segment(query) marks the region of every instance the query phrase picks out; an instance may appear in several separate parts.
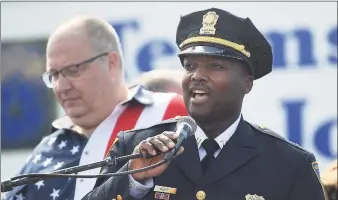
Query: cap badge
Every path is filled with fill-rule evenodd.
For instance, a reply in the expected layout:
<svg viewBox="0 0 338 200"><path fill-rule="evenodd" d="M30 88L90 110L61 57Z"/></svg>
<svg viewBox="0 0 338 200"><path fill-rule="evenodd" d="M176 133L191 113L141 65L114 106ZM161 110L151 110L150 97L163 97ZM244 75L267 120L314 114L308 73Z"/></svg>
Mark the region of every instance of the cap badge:
<svg viewBox="0 0 338 200"><path fill-rule="evenodd" d="M200 30L200 34L209 35L214 35L216 31L216 28L214 27L216 24L219 17L216 13L215 11L210 11L204 15L203 18L202 24L203 26Z"/></svg>

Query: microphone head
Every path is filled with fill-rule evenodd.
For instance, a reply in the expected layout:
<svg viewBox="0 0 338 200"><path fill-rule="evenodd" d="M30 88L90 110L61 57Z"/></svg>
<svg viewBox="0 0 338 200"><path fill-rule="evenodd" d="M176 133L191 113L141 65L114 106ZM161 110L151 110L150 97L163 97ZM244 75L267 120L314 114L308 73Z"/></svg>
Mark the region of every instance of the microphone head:
<svg viewBox="0 0 338 200"><path fill-rule="evenodd" d="M193 130L189 131L189 136L190 136L194 135L197 129L197 125L194 119L189 116L185 116L183 117L182 117L178 120L177 125L177 126L182 123L186 123L189 124L192 129Z"/></svg>

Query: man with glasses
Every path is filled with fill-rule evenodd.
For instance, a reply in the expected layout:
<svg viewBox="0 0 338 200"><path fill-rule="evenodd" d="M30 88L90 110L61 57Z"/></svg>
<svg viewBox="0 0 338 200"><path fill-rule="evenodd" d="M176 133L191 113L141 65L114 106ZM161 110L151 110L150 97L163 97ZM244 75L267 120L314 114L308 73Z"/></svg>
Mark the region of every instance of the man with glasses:
<svg viewBox="0 0 338 200"><path fill-rule="evenodd" d="M157 123L162 120L174 117L178 115L186 115L187 113L181 96L173 93L153 93L140 86L128 88L124 80L123 59L121 45L118 36L112 26L104 20L92 17L76 17L58 28L49 38L46 51L47 64L46 72L41 76L47 87L53 90L59 103L67 114L52 123L53 133L43 139L33 152L31 157L21 170L19 174L36 173L41 173L95 162L103 160L113 143L118 132L135 128L145 128ZM55 178L45 180L25 186L16 187L7 195L6 199L34 200L41 199L60 199L65 200L80 199L94 187L96 179ZM77 174L99 174L100 168L82 172Z"/></svg>

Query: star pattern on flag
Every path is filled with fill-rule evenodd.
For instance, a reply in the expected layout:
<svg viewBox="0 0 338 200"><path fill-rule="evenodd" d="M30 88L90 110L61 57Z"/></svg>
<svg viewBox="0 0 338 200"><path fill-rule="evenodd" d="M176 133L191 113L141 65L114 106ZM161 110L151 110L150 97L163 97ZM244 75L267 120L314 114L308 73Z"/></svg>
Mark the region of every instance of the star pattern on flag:
<svg viewBox="0 0 338 200"><path fill-rule="evenodd" d="M55 166L54 164L54 168L53 166L54 170L60 169L64 163L63 161L62 162L58 162Z"/></svg>
<svg viewBox="0 0 338 200"><path fill-rule="evenodd" d="M54 200L58 197L59 197L59 195L60 189L56 190L53 188L53 191L50 195L53 199Z"/></svg>
<svg viewBox="0 0 338 200"><path fill-rule="evenodd" d="M36 187L37 185L37 191L38 189L39 191L40 187L44 186L44 181L42 180L40 181L35 183Z"/></svg>
<svg viewBox="0 0 338 200"><path fill-rule="evenodd" d="M26 198L20 193L19 195L15 195L16 199L17 200L24 200Z"/></svg>
<svg viewBox="0 0 338 200"><path fill-rule="evenodd" d="M48 158L44 161L42 165L45 167L46 167L51 164L51 162L53 159L53 157L49 157L51 158Z"/></svg>
<svg viewBox="0 0 338 200"><path fill-rule="evenodd" d="M65 147L66 147L67 143L67 140L63 140L63 142L62 140L58 146L59 149L61 149Z"/></svg>
<svg viewBox="0 0 338 200"><path fill-rule="evenodd" d="M37 164L37 162L41 160L41 154L37 154L34 158L32 162L35 164Z"/></svg>
<svg viewBox="0 0 338 200"><path fill-rule="evenodd" d="M79 153L79 145L75 146L72 146L74 147L70 150L73 155L77 153L78 151Z"/></svg>

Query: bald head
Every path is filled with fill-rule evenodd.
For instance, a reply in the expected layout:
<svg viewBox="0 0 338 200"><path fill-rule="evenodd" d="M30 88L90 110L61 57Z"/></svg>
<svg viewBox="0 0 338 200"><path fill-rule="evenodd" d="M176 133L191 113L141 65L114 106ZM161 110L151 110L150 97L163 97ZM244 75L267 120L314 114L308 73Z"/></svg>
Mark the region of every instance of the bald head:
<svg viewBox="0 0 338 200"><path fill-rule="evenodd" d="M182 93L181 81L184 75L184 71L180 70L170 69L155 69L150 71L149 71L142 74L135 80L132 83L132 85L138 84L142 85L147 89L154 92L174 92L179 94L183 94Z"/></svg>
<svg viewBox="0 0 338 200"><path fill-rule="evenodd" d="M102 19L96 17L88 16L78 16L62 24L53 32L48 41L47 48L47 54L51 46L54 42L58 42L61 40L66 40L70 42L75 40L81 38L84 45L88 44L92 54L100 54L105 52L109 52L113 51L117 53L119 60L119 65L121 69L123 66L123 55L120 40L116 32L112 26L106 21Z"/></svg>

